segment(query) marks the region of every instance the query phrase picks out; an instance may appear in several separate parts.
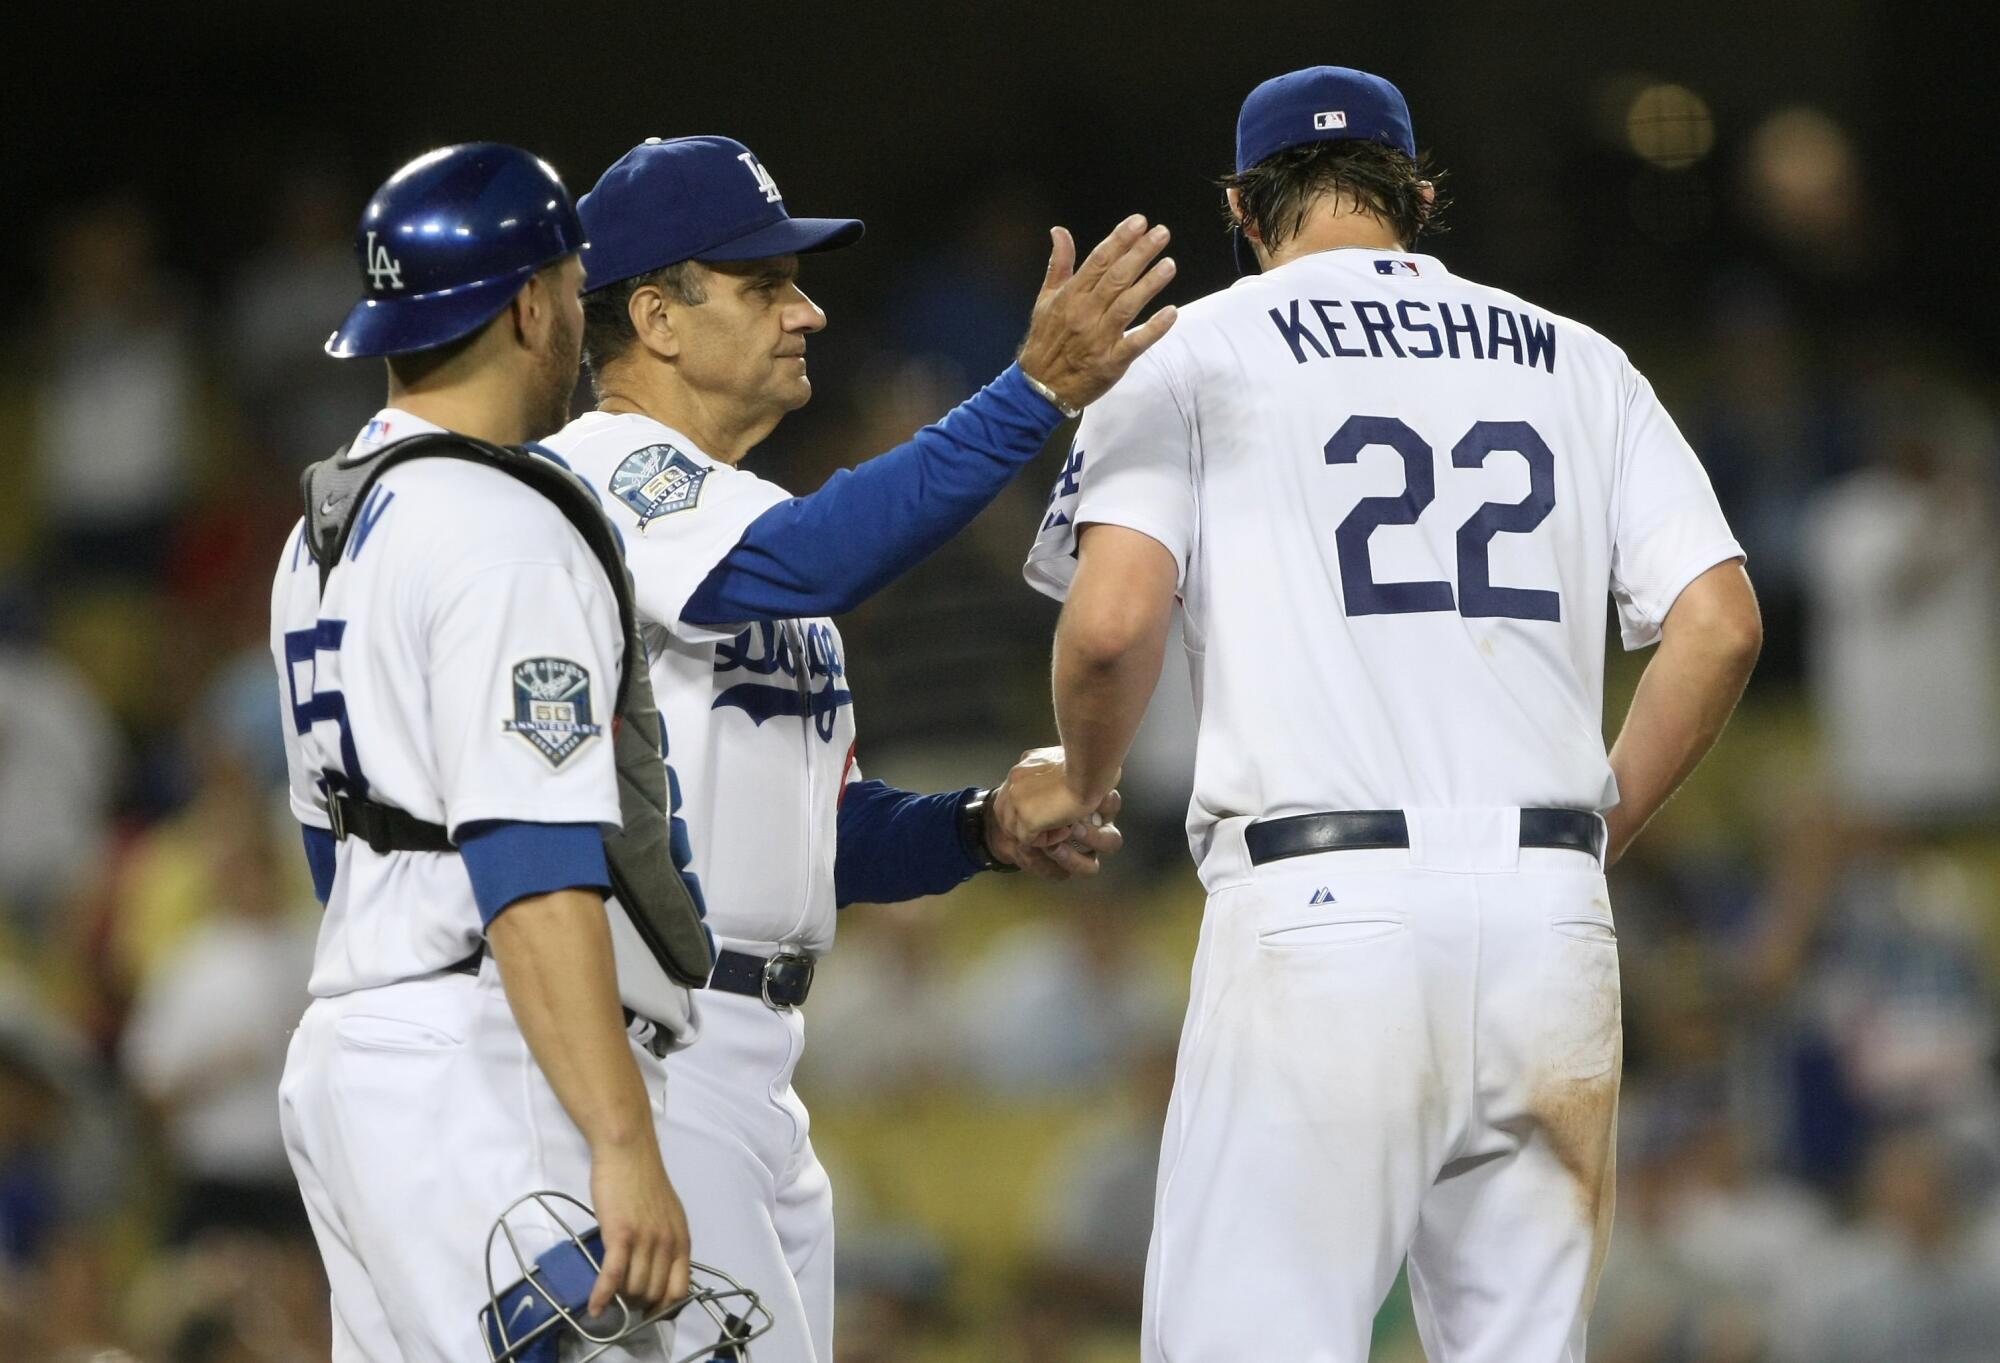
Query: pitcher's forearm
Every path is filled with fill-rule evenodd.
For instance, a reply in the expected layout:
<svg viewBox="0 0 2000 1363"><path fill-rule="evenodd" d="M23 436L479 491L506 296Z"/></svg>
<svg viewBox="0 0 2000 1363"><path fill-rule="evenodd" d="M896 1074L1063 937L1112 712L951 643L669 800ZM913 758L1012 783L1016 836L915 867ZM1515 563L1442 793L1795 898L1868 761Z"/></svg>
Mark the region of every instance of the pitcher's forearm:
<svg viewBox="0 0 2000 1363"><path fill-rule="evenodd" d="M1177 584L1177 565L1171 553L1154 538L1119 525L1085 526L1080 536L1078 568L1056 632L1053 668L1055 715L1065 754L1066 780L1070 790L1089 806L1101 801L1114 785L1160 677Z"/></svg>
<svg viewBox="0 0 2000 1363"><path fill-rule="evenodd" d="M1741 696L1761 648L1762 630L1755 600L1739 560L1710 569L1685 590L1667 617L1658 651L1645 670L1610 758L1621 801L1608 815L1610 860L1617 860L1716 742Z"/></svg>
<svg viewBox="0 0 2000 1363"><path fill-rule="evenodd" d="M1165 630L1156 637L1138 638L1127 652L1112 655L1058 637L1054 669L1054 685L1057 726L1066 755L1067 784L1086 804L1101 801L1115 784L1148 705L1163 664Z"/></svg>
<svg viewBox="0 0 2000 1363"><path fill-rule="evenodd" d="M1747 680L1747 671L1734 679L1706 659L1688 659L1670 654L1665 646L1646 670L1610 759L1621 801L1608 815L1612 859L1616 859L1697 766L1719 736Z"/></svg>

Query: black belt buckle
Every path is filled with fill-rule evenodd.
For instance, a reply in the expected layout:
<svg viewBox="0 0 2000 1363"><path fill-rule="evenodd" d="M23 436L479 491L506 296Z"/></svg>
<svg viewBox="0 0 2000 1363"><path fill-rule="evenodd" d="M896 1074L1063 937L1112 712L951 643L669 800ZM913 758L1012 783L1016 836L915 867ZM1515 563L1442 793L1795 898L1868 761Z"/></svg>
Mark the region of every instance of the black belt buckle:
<svg viewBox="0 0 2000 1363"><path fill-rule="evenodd" d="M774 1009L788 1010L796 1007L806 999L814 977L815 961L811 956L795 951L782 951L768 958L763 964L760 988L761 1001Z"/></svg>
<svg viewBox="0 0 2000 1363"><path fill-rule="evenodd" d="M346 840L348 833L344 814L338 793L333 793L328 797L327 810L331 834L337 842Z"/></svg>

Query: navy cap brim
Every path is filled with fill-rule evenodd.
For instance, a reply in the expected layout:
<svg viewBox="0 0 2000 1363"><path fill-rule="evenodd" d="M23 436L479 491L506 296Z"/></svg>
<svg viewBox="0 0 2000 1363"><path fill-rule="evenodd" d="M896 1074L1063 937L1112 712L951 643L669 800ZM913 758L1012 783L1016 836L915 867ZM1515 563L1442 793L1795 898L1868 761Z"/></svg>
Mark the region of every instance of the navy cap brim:
<svg viewBox="0 0 2000 1363"><path fill-rule="evenodd" d="M466 285L402 297L364 299L354 307L325 344L326 353L336 358L368 358L407 354L434 348L468 335L496 317L541 266L537 265Z"/></svg>
<svg viewBox="0 0 2000 1363"><path fill-rule="evenodd" d="M859 241L866 230L862 220L823 218L785 218L712 248L701 250L694 258L706 261L736 261L762 259L792 254L804 254L841 248Z"/></svg>

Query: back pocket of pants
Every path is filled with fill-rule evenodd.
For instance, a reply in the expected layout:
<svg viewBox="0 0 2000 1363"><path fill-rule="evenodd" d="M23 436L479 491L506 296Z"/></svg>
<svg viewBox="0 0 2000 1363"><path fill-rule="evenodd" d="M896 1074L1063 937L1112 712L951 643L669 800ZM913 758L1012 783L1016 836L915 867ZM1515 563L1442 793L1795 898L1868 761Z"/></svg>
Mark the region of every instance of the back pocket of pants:
<svg viewBox="0 0 2000 1363"><path fill-rule="evenodd" d="M1612 921L1601 916L1568 916L1550 920L1550 929L1560 935L1579 942L1594 943L1615 947L1618 941L1615 927Z"/></svg>
<svg viewBox="0 0 2000 1363"><path fill-rule="evenodd" d="M435 1053L456 1050L461 1044L461 1039L420 1021L374 1015L355 1014L342 1017L336 1022L334 1030L342 1045L362 1050L413 1053Z"/></svg>
<svg viewBox="0 0 2000 1363"><path fill-rule="evenodd" d="M1396 935L1405 929L1406 923L1402 919L1385 915L1380 917L1354 917L1274 928L1257 934L1260 946L1283 950L1314 947L1333 947L1358 945Z"/></svg>
<svg viewBox="0 0 2000 1363"><path fill-rule="evenodd" d="M1615 931L1601 916L1549 920L1544 972L1539 992L1542 1012L1541 1068L1551 1076L1566 1081L1594 1080L1617 1067L1622 1051L1622 1019L1619 961Z"/></svg>

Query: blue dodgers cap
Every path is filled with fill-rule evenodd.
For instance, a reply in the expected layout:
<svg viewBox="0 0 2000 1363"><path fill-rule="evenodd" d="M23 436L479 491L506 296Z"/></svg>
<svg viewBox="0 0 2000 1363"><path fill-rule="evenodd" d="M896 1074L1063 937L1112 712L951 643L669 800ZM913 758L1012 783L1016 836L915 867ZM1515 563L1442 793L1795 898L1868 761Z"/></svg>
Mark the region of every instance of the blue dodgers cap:
<svg viewBox="0 0 2000 1363"><path fill-rule="evenodd" d="M723 136L692 136L666 140L653 138L632 149L611 166L577 205L588 241L583 254L589 291L687 260L736 261L827 250L850 245L863 235L864 224L857 219L792 218L773 179L747 146Z"/></svg>
<svg viewBox="0 0 2000 1363"><path fill-rule="evenodd" d="M1244 101L1237 124L1236 170L1241 173L1278 152L1309 143L1346 140L1377 140L1398 148L1414 159L1417 153L1408 106L1399 90L1384 78L1350 68L1319 65L1278 76L1259 84Z"/></svg>
<svg viewBox="0 0 2000 1363"><path fill-rule="evenodd" d="M1236 169L1239 174L1276 154L1298 145L1343 140L1377 140L1397 148L1415 160L1416 146L1407 104L1399 90L1386 79L1351 68L1318 65L1274 77L1258 85L1244 101L1237 124ZM1239 228L1232 231L1234 256L1240 274L1253 274L1258 266L1250 242Z"/></svg>
<svg viewBox="0 0 2000 1363"><path fill-rule="evenodd" d="M525 150L498 143L468 143L436 149L407 163L379 187L364 211L354 241L366 292L324 346L336 358L390 356L434 348L466 336L497 316L537 271L582 247L582 229L566 188L552 167Z"/></svg>

